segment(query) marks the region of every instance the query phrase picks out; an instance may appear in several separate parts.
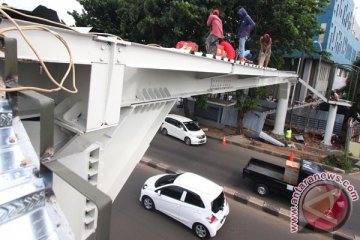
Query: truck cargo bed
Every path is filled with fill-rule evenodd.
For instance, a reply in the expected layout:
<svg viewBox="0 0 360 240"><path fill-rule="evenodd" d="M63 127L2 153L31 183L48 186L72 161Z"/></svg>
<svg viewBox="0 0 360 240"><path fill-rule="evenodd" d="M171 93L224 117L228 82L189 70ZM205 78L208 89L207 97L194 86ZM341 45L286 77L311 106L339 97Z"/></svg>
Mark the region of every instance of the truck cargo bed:
<svg viewBox="0 0 360 240"><path fill-rule="evenodd" d="M264 166L262 166L254 164L249 164L247 168L248 170L256 172L260 174L268 176L279 180L283 180L284 175L284 171L280 172L276 170L267 168Z"/></svg>
<svg viewBox="0 0 360 240"><path fill-rule="evenodd" d="M253 158L249 161L249 162L245 168L250 171L256 172L260 174L268 176L279 180L283 180L285 169L286 168L277 165Z"/></svg>

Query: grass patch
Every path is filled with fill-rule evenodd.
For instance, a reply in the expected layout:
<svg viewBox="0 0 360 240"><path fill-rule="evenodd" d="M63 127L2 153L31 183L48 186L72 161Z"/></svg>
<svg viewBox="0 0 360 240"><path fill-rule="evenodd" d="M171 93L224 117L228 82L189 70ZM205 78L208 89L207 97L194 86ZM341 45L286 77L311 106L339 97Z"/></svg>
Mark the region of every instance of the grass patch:
<svg viewBox="0 0 360 240"><path fill-rule="evenodd" d="M352 162L350 158L346 158L346 156L344 153L343 155L335 156L336 155L331 155L321 160L321 163L335 167L348 171L352 169Z"/></svg>

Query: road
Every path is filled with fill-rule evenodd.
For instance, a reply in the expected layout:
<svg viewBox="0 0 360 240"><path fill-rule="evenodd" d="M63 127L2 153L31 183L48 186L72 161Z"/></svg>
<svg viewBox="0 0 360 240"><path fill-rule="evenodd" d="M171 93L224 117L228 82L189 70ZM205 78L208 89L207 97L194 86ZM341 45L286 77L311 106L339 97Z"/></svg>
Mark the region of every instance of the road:
<svg viewBox="0 0 360 240"><path fill-rule="evenodd" d="M215 181L221 185L227 186L236 190L240 190L249 194L254 194L252 182L242 179L242 169L252 157L261 159L265 159L275 164L284 164L284 159L279 158L261 153L259 153L230 144L224 145L215 140L209 139L205 145L188 147L180 141L174 138L157 134L151 143L149 148L145 154L146 157L188 171L195 172ZM275 205L287 208L289 207L290 200L281 196L271 196L271 198L261 198Z"/></svg>
<svg viewBox="0 0 360 240"><path fill-rule="evenodd" d="M144 210L139 201L139 196L141 187L147 178L161 172L157 170L141 164L139 164L135 169L114 202L112 215L111 236L112 240L126 239L138 240L142 239L155 240L165 240L170 239L174 240L197 239L190 229L175 221L165 215L158 212L151 212ZM230 209L230 213L223 227L218 233L214 240L219 239L233 240L244 239L269 239L272 235L277 239L329 239L322 235L311 233L291 234L289 231L289 223L279 218L276 218L260 211L255 211L246 205L238 203L228 198Z"/></svg>
<svg viewBox="0 0 360 240"><path fill-rule="evenodd" d="M149 148L145 154L145 156L156 161L162 162L168 165L188 171L194 172L213 180L221 185L227 186L241 192L255 196L277 207L290 208L290 199L283 196L275 195L268 197L261 197L255 194L253 188L253 184L251 181L242 179L242 170L250 158L253 157L266 160L275 164L284 165L284 159L279 158L262 153L249 150L230 144L224 145L215 140L209 139L205 145L199 146L187 146L182 142L174 138L157 134L151 143ZM360 223L360 201L353 203L353 211L349 221L340 229L349 234L355 234L360 236L360 228L358 227ZM342 176L349 180L360 193L360 174L352 176Z"/></svg>

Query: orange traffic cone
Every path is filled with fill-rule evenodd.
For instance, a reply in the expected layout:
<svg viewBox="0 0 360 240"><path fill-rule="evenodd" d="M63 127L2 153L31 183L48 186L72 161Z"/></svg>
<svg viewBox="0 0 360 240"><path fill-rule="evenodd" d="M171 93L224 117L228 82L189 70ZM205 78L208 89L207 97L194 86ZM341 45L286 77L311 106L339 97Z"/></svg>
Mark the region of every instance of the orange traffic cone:
<svg viewBox="0 0 360 240"><path fill-rule="evenodd" d="M226 144L227 143L226 140L226 136L224 134L223 140L222 138L221 144Z"/></svg>
<svg viewBox="0 0 360 240"><path fill-rule="evenodd" d="M290 153L289 159L290 161L294 161L294 154L292 150Z"/></svg>

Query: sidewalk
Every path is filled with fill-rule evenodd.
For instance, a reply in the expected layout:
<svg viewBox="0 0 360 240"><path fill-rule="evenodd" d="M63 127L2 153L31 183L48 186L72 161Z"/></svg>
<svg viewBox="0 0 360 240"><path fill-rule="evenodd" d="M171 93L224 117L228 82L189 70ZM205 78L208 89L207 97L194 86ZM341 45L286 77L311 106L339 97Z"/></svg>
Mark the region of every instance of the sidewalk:
<svg viewBox="0 0 360 240"><path fill-rule="evenodd" d="M308 139L305 139L306 143L298 143L294 142L294 147L280 147L267 143L257 140L253 140L243 135L237 135L235 128L226 127L221 130L217 128L210 126L204 123L200 122L200 126L204 131L208 138L214 139L222 141L225 136L226 143L237 145L241 147L255 151L260 152L282 158L286 160L289 159L290 151L293 151L295 160L305 159L310 160L316 162L320 165L326 170L342 174L347 173L342 169L326 165L320 163L320 160L331 154L335 154L339 152L336 148L328 147L321 144L321 140L316 141L312 141ZM174 107L171 111L171 113L179 115L184 115L183 108ZM354 169L354 171L347 174L357 174L360 172L359 169Z"/></svg>
<svg viewBox="0 0 360 240"><path fill-rule="evenodd" d="M329 154L325 154L326 150L317 149L317 150L310 147L306 147L296 144L296 148L284 147L279 147L274 145L259 141L251 139L243 135L236 135L230 130L224 130L224 131L214 128L208 127L204 127L203 129L208 138L219 140L221 142L225 139L227 144L231 144L255 151L286 159L289 159L290 152L293 151L295 160L300 161L300 159L304 159L311 160L316 162L320 165L326 170L338 173L345 174L344 170L334 167L326 165L320 163L320 160L326 157Z"/></svg>

